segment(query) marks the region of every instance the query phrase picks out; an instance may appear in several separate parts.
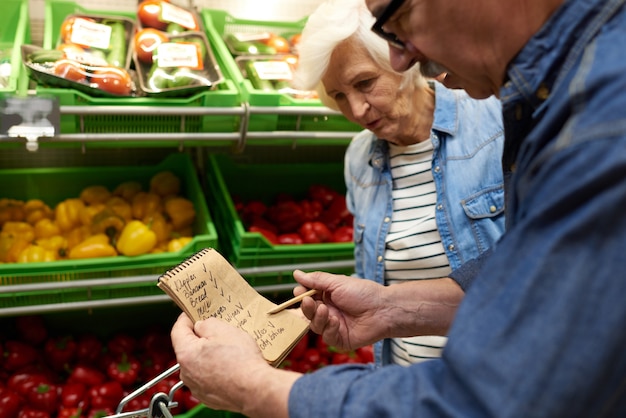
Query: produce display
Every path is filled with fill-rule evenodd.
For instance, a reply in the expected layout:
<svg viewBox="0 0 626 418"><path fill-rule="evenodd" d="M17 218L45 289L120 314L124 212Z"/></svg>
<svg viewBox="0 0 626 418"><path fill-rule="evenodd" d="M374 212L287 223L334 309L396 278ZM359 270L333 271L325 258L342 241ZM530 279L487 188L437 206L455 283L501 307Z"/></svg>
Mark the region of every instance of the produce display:
<svg viewBox="0 0 626 418"><path fill-rule="evenodd" d="M123 398L174 365L176 361L169 336L169 329L161 326L150 326L140 333L121 331L105 337L87 331L74 334L63 331L57 332L49 328L41 316L30 315L15 318L11 327L4 325L0 343L0 349L4 355L0 358L0 417L5 418L92 418L113 415ZM178 373L174 373L150 388L144 393L126 403L124 412L138 411L149 408L152 396L156 393L169 393L171 387L179 381ZM185 386L174 392L174 401L178 402L178 406L170 411L174 414L181 414L200 404Z"/></svg>
<svg viewBox="0 0 626 418"><path fill-rule="evenodd" d="M223 38L239 69L244 77L249 80L253 88L261 91L287 94L298 99L318 99L316 91L304 91L296 89L291 86L291 81L298 64L298 44L301 36L299 32L283 36L276 33L267 31L258 33L226 33Z"/></svg>
<svg viewBox="0 0 626 418"><path fill-rule="evenodd" d="M98 95L129 96L134 95L136 88L130 72L130 40L135 31L135 21L123 17L80 14L67 16L61 25L57 47L53 49L39 48L27 45L23 46L23 62L31 71L31 77L42 83L64 87L70 87Z"/></svg>
<svg viewBox="0 0 626 418"><path fill-rule="evenodd" d="M298 201L291 195L285 193L275 196L272 203L268 205L260 200L251 200L245 202L236 196L232 196L237 212L248 231L261 233L271 244L291 245L336 242L353 242L353 217L346 207L345 196L324 185L311 185L305 198Z"/></svg>
<svg viewBox="0 0 626 418"><path fill-rule="evenodd" d="M148 191L143 189L141 183L130 180L120 184L112 190L102 185L94 185L83 188L79 196L67 198L52 207L39 199L23 200L0 198L0 262L11 263L44 262L67 259L78 259L119 256L136 256L151 253L179 251L194 238L192 226L196 216L194 204L188 198L181 196L181 179L170 171L162 171L151 177Z"/></svg>
<svg viewBox="0 0 626 418"><path fill-rule="evenodd" d="M32 45L24 45L22 54L24 63L30 71L30 77L44 85L72 88L95 96L120 97L130 97L148 95L175 96L188 95L202 89L212 88L223 80L219 67L214 61L208 42L197 17L192 11L162 0L144 0L137 5L136 19L119 16L104 16L88 13L68 15L62 23L55 49L38 48Z"/></svg>
<svg viewBox="0 0 626 418"><path fill-rule="evenodd" d="M352 350L345 351L329 345L318 335L309 331L298 343L279 367L284 369L296 371L302 373L308 373L314 371L327 365L357 363L365 364L374 362L373 349L371 345Z"/></svg>

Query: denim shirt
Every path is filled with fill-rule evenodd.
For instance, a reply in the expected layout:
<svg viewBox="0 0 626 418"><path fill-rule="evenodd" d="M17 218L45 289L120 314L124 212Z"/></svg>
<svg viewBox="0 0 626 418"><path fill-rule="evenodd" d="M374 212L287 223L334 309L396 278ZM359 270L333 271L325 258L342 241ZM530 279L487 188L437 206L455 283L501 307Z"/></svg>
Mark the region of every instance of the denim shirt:
<svg viewBox="0 0 626 418"><path fill-rule="evenodd" d="M506 138L504 154L507 230L490 256L482 257L483 262L458 311L441 358L410 366L330 366L296 380L289 397L290 417L532 417L626 417L626 254L626 61L624 45L626 38L626 8L623 0L567 0L521 50L507 69L507 82L501 90Z"/></svg>
<svg viewBox="0 0 626 418"><path fill-rule="evenodd" d="M435 111L430 140L433 144L432 172L437 192L436 221L451 268L455 269L465 262L476 257L494 244L504 231L504 189L501 166L502 150L504 142L501 107L499 100L494 97L479 101L471 99L464 91L448 89L438 83L434 83L435 95ZM354 231L356 276L369 279L384 285L384 274L386 239L391 223L392 209L392 178L389 161L388 142L379 139L370 131L366 130L356 135L345 153L345 180L347 188L347 206L354 216ZM389 360L389 340L383 347L382 341L374 345L375 358L378 364L387 364Z"/></svg>

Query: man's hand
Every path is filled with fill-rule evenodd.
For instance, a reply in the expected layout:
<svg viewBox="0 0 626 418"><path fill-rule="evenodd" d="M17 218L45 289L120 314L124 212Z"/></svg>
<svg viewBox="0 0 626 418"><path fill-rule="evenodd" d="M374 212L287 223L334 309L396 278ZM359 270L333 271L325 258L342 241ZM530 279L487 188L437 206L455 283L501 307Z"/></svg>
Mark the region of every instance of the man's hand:
<svg viewBox="0 0 626 418"><path fill-rule="evenodd" d="M287 405L289 392L293 382L301 375L297 373L274 369L265 361L255 341L245 332L221 320L213 318L197 322L194 327L191 321L185 314L181 314L171 331L172 342L180 368L180 378L197 399L211 408L219 410L227 410L244 414L251 417L288 417Z"/></svg>
<svg viewBox="0 0 626 418"><path fill-rule="evenodd" d="M405 283L388 286L382 286L372 281L346 276L320 272L305 273L296 269L293 276L301 286L294 288L294 294L298 295L309 289L317 289L318 293L313 298L307 297L301 302L301 308L305 316L311 320L311 329L322 336L326 342L339 348L349 350L373 343L384 338L417 336L422 335L445 335L451 324L458 306L464 295L462 289L452 280L448 278L409 281Z"/></svg>

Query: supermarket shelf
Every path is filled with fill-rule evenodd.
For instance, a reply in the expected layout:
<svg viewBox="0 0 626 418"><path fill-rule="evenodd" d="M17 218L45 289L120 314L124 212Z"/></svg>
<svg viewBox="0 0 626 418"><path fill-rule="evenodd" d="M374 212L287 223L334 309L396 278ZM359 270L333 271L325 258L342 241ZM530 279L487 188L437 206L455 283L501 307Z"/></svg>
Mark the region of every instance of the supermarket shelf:
<svg viewBox="0 0 626 418"><path fill-rule="evenodd" d="M0 308L0 317L5 316L50 313L97 308L144 305L149 304L171 302L171 298L164 294L160 295L117 298L103 300L89 300L65 303L59 303ZM53 292L70 289L84 289L88 290L100 287L106 287L112 284L121 285L143 285L157 282L158 276L149 275L145 276L135 276L107 279L95 279L55 282L49 282L0 286L0 294L39 292ZM304 270L331 270L337 268L348 268L354 266L354 260L340 260L327 262L309 263L294 265L283 265L241 268L237 270L243 276L267 273L280 273L297 269ZM296 286L295 282L279 284L258 286L254 287L256 291L262 294L266 294L289 291Z"/></svg>

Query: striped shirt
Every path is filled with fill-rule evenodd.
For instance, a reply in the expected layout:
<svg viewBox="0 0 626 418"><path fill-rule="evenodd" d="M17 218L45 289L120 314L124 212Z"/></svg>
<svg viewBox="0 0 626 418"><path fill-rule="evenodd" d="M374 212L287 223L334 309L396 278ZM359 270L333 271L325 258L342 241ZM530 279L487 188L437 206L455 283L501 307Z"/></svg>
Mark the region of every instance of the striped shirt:
<svg viewBox="0 0 626 418"><path fill-rule="evenodd" d="M428 140L409 146L398 146L390 144L390 160L393 183L392 197L393 203L392 223L386 239L385 264L385 284L399 283L406 280L433 279L447 276L451 270L437 227L435 216L435 208L437 201L436 189L431 169L433 152L432 142ZM447 338L440 336L420 336L416 337L393 339L391 343L392 362L396 364L407 365L439 356Z"/></svg>

